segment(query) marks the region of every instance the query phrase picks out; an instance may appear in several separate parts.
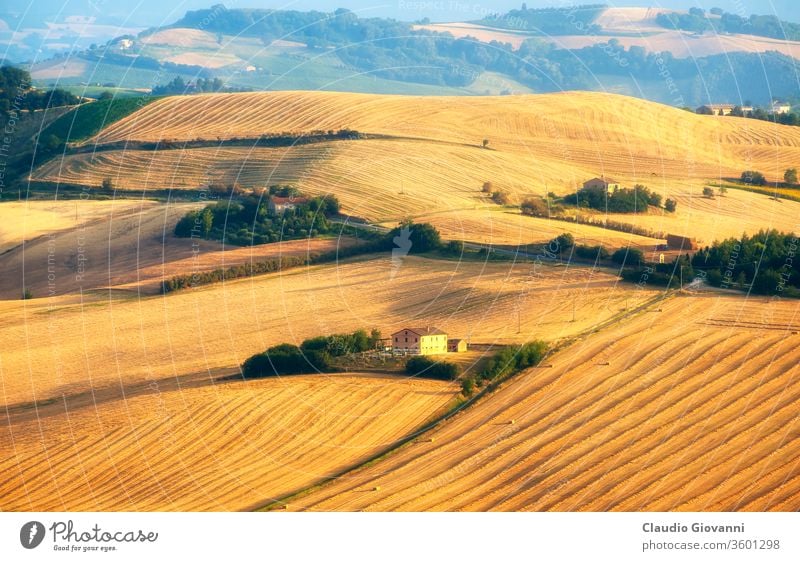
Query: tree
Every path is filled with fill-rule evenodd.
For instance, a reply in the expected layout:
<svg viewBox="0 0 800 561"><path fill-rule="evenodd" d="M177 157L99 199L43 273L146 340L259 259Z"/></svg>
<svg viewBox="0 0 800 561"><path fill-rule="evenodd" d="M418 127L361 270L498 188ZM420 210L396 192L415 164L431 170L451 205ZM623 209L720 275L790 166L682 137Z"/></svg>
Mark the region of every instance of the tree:
<svg viewBox="0 0 800 561"><path fill-rule="evenodd" d="M671 213L675 213L677 206L677 202L673 199L669 199L669 198L665 200L664 206L666 211Z"/></svg>
<svg viewBox="0 0 800 561"><path fill-rule="evenodd" d="M575 244L574 236L569 233L564 233L553 239L549 244L551 248L556 248L555 251L556 253L560 253L572 248Z"/></svg>
<svg viewBox="0 0 800 561"><path fill-rule="evenodd" d="M645 257L643 252L636 248L625 247L617 250L611 257L612 261L621 265L622 266L639 266L645 263Z"/></svg>
<svg viewBox="0 0 800 561"><path fill-rule="evenodd" d="M545 217L549 216L549 208L547 203L542 198L532 198L530 199L525 199L520 206L522 214L530 216L541 217Z"/></svg>
<svg viewBox="0 0 800 561"><path fill-rule="evenodd" d="M104 91L98 96L97 100L100 101L113 99L113 97L114 97L112 93L108 91Z"/></svg>
<svg viewBox="0 0 800 561"><path fill-rule="evenodd" d="M703 196L707 198L713 198L714 196L714 192L712 188L710 187L704 187L703 190Z"/></svg>
<svg viewBox="0 0 800 561"><path fill-rule="evenodd" d="M372 328L370 335L370 344L371 348L376 349L378 348L381 341L381 331L376 328Z"/></svg>
<svg viewBox="0 0 800 561"><path fill-rule="evenodd" d="M720 185L718 189L719 194L722 196L724 196L727 192L728 191L726 186L722 185Z"/></svg>
<svg viewBox="0 0 800 561"><path fill-rule="evenodd" d="M475 381L471 378L467 377L462 380L462 394L466 397L470 397L473 395L475 388Z"/></svg>
<svg viewBox="0 0 800 561"><path fill-rule="evenodd" d="M482 144L483 148L487 148L489 144L489 140L488 138L484 138L482 142Z"/></svg>
<svg viewBox="0 0 800 561"><path fill-rule="evenodd" d="M788 184L792 185L797 184L798 180L797 173L797 168L788 168L784 173L784 181Z"/></svg>
<svg viewBox="0 0 800 561"><path fill-rule="evenodd" d="M200 213L200 219L203 237L208 237L212 229L213 225L213 213L211 208L207 207Z"/></svg>
<svg viewBox="0 0 800 561"><path fill-rule="evenodd" d="M502 205L508 205L511 201L510 197L507 192L501 191L495 191L492 195L492 200L496 203Z"/></svg>
<svg viewBox="0 0 800 561"><path fill-rule="evenodd" d="M446 245L444 249L445 253L449 255L457 256L461 256L464 251L464 242L456 240L450 240Z"/></svg>
<svg viewBox="0 0 800 561"><path fill-rule="evenodd" d="M25 289L23 290L22 299L24 300L31 299L33 298L33 294L30 289Z"/></svg>
<svg viewBox="0 0 800 561"><path fill-rule="evenodd" d="M490 181L486 181L485 183L484 181L482 188L482 192L487 193L492 193L493 189L493 185Z"/></svg>
<svg viewBox="0 0 800 561"><path fill-rule="evenodd" d="M102 181L101 186L102 190L108 192L113 191L114 188L113 183L113 179L110 177L105 177Z"/></svg>
<svg viewBox="0 0 800 561"><path fill-rule="evenodd" d="M764 185L766 182L765 176L761 172L749 170L742 172L741 177L742 182L754 185Z"/></svg>

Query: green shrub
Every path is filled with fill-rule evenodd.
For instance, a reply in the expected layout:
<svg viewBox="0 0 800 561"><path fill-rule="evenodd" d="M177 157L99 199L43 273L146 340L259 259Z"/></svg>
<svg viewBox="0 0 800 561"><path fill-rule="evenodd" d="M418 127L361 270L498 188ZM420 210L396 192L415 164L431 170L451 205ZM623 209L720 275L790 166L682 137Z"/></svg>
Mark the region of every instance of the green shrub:
<svg viewBox="0 0 800 561"><path fill-rule="evenodd" d="M619 249L611 256L611 260L622 266L639 266L645 264L645 257L643 252L636 248L625 247Z"/></svg>
<svg viewBox="0 0 800 561"><path fill-rule="evenodd" d="M411 375L440 380L455 380L460 374L460 367L456 364L443 361L436 361L424 356L417 356L409 359L406 363L406 372Z"/></svg>
<svg viewBox="0 0 800 561"><path fill-rule="evenodd" d="M574 251L575 255L582 258L598 260L608 259L610 255L608 251L601 245L594 246L580 245L576 245Z"/></svg>

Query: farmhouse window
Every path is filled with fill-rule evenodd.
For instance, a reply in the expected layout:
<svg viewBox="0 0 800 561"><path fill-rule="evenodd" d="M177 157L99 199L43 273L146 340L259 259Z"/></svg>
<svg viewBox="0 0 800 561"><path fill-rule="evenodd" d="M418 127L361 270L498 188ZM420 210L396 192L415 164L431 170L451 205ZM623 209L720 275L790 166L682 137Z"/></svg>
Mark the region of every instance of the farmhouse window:
<svg viewBox="0 0 800 561"><path fill-rule="evenodd" d="M418 338L415 337L415 343L418 342Z"/></svg>

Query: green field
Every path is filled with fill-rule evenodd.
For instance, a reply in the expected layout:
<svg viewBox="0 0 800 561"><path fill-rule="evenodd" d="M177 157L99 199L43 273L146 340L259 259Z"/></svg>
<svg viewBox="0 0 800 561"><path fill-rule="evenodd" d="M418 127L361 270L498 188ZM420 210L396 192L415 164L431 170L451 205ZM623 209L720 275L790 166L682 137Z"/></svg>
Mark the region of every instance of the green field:
<svg viewBox="0 0 800 561"><path fill-rule="evenodd" d="M78 106L74 109L58 118L43 131L42 138L46 138L50 135L54 135L62 141L75 142L91 137L104 127L130 114L147 104L159 98L152 96L140 96L138 97L126 97L90 102Z"/></svg>

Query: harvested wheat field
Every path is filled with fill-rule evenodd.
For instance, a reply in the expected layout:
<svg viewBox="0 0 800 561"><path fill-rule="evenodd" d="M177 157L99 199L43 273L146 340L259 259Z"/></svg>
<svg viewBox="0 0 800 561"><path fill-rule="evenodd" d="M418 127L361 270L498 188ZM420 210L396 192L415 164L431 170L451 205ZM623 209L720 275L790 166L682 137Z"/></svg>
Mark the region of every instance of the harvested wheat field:
<svg viewBox="0 0 800 561"><path fill-rule="evenodd" d="M601 245L610 250L621 247L635 247L645 250L650 250L665 242L661 239L605 229L600 227L559 220L554 220L521 215L516 212L489 209L465 210L417 216L417 221L431 223L439 230L445 239L468 240L494 246L508 246L512 247L545 243L562 234L569 233L573 235L576 243L590 246Z"/></svg>
<svg viewBox="0 0 800 561"><path fill-rule="evenodd" d="M12 342L0 350L2 403L11 406L116 386L232 368L250 356L280 342L299 342L312 336L376 327L386 333L410 323L432 324L473 343L502 344L523 340L532 335L553 340L584 330L654 296L658 291L638 290L631 284L618 284L616 275L598 270L525 263L436 260L414 257L393 261L387 256L303 268L180 291L170 295L142 298L99 294L0 302L0 338Z"/></svg>
<svg viewBox="0 0 800 561"><path fill-rule="evenodd" d="M410 137L477 146L487 137L493 150L529 156L525 163L538 166L551 160L558 173L537 171L537 180L558 187L574 186L572 169L579 161L583 168L644 182L652 173L666 177L685 177L690 167L693 178L739 175L744 160L771 179L786 168L781 165L800 156L800 132L796 128L742 118L710 118L652 102L613 94L586 92L490 97L434 97L396 96L323 92L259 92L170 97L155 102L104 129L89 142L184 140L259 136L266 133L307 133L311 131L349 128L365 133Z"/></svg>
<svg viewBox="0 0 800 561"><path fill-rule="evenodd" d="M800 431L798 403L800 396L800 302L702 294L672 298L627 321L584 338L545 361L553 367L529 369L480 402L375 465L353 472L305 496L289 499L291 510L347 510L660 511L796 511L800 506Z"/></svg>
<svg viewBox="0 0 800 561"><path fill-rule="evenodd" d="M210 140L253 137L266 133L306 134L316 130L353 129L381 137L347 141L341 140L278 148L230 146L173 148L166 150L112 150L73 154L46 163L32 172L32 180L94 186L111 175L120 189L194 189L210 183L234 184L252 188L288 182L311 194L333 193L341 200L343 212L372 221L388 222L435 213L451 213L457 223L463 211L497 208L481 189L486 181L518 203L528 196L572 192L587 179L605 173L629 187L640 182L663 196L679 200L676 215L625 216L623 220L642 221L650 230L712 239L741 233L740 215L721 204L695 200L705 186L722 178L738 177L745 166L764 172L769 180L781 178L784 170L800 162L800 129L750 119L704 116L634 98L591 92L491 97L425 98L320 92L267 92L169 97L153 103L104 129L92 142ZM800 203L784 201L768 208L768 199L752 192L727 196L737 208L759 209L747 214L747 230L782 223L784 216L800 214ZM467 240L475 240L493 226L471 220ZM618 234L587 232L586 237L618 244ZM480 147L484 137L489 141L488 149Z"/></svg>
<svg viewBox="0 0 800 561"><path fill-rule="evenodd" d="M117 201L97 205L86 201L57 203L54 208L77 211L77 215L59 217L61 227L0 255L0 265L5 273L0 278L0 299L19 299L24 285L35 297L56 296L99 289L125 290L135 294L157 294L164 279L283 256L310 256L352 246L356 242L351 238L312 238L244 247L234 246L197 238L178 238L173 235L175 224L187 211L202 207L202 203L177 203L161 204L150 201ZM37 208L49 208L48 203L32 204ZM46 219L42 219L40 227L45 228Z"/></svg>
<svg viewBox="0 0 800 561"><path fill-rule="evenodd" d="M344 376L299 376L257 381L213 383L211 379L193 387L177 386L172 382L153 383L108 402L96 397L77 405L68 400L3 419L0 440L0 510L68 511L81 510L239 510L329 477L381 451L409 433L450 402L457 390L456 384L403 378L348 375Z"/></svg>
<svg viewBox="0 0 800 561"><path fill-rule="evenodd" d="M62 200L56 201L37 200L22 202L0 202L0 254L26 241L30 242L40 236L51 234L74 228L79 223L86 224L101 221L114 212L123 212L141 207L142 203L135 201L118 201Z"/></svg>
<svg viewBox="0 0 800 561"><path fill-rule="evenodd" d="M800 232L800 203L788 200L777 200L765 195L730 189L723 195L715 195L712 199L702 196L702 185L674 189L672 197L678 202L678 211L674 214L665 213L635 214L612 214L604 215L608 220L633 224L650 230L696 238L700 243L709 244L715 240L733 237L739 238L743 233L752 235L763 229L776 229L780 231Z"/></svg>

